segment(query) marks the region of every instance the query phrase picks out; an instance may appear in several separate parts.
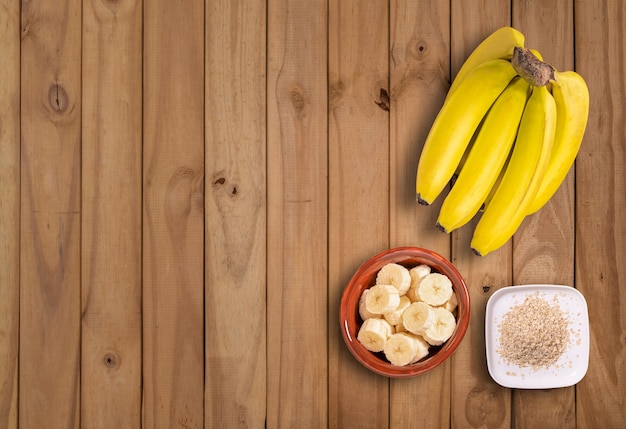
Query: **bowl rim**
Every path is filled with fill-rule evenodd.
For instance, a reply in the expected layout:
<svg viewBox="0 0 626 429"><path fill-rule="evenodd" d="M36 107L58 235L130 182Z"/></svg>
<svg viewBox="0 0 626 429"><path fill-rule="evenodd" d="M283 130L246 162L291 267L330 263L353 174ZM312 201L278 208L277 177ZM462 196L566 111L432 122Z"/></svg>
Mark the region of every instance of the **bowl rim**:
<svg viewBox="0 0 626 429"><path fill-rule="evenodd" d="M438 253L424 248L412 246L403 246L389 249L379 252L362 263L352 276L344 288L340 303L339 313L342 336L347 347L351 353L363 366L380 375L392 378L403 378L414 377L436 368L452 355L464 337L469 325L470 308L469 293L465 279L449 260ZM458 302L457 325L451 339L444 343L434 356L407 366L395 366L383 360L367 349L357 340L356 335L359 326L352 323L349 316L350 312L357 312L357 323L360 319L358 315L358 303L362 291L372 285L371 281L365 284L359 280L365 276L370 277L386 264L392 262L413 266L422 263L428 264L433 270L446 275L451 279Z"/></svg>

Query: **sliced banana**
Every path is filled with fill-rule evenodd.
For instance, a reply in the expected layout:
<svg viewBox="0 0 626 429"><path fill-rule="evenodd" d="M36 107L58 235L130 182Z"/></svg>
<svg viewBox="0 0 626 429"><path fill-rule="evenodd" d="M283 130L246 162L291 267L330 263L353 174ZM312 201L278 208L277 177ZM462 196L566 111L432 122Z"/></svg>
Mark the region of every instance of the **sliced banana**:
<svg viewBox="0 0 626 429"><path fill-rule="evenodd" d="M411 302L407 296L400 296L400 301L398 306L395 311L383 315L384 318L393 326L397 325L402 322L402 316L405 309L411 305Z"/></svg>
<svg viewBox="0 0 626 429"><path fill-rule="evenodd" d="M442 305L448 301L453 293L452 284L451 280L445 275L438 273L430 273L420 281L417 292L421 300L432 306L438 306Z"/></svg>
<svg viewBox="0 0 626 429"><path fill-rule="evenodd" d="M411 286L417 286L422 279L431 273L431 266L424 264L420 264L410 269L409 271L411 278Z"/></svg>
<svg viewBox="0 0 626 429"><path fill-rule="evenodd" d="M418 350L418 340L416 336L405 332L392 334L388 339L383 350L385 356L390 363L397 366L404 366L412 362L416 357Z"/></svg>
<svg viewBox="0 0 626 429"><path fill-rule="evenodd" d="M365 289L361 295L360 299L359 300L359 314L362 320L364 321L372 317L380 317L380 315L371 312L367 310L366 303L366 297L369 292L369 289Z"/></svg>
<svg viewBox="0 0 626 429"><path fill-rule="evenodd" d="M411 284L411 276L407 268L397 263L388 263L379 270L376 280L376 284L392 285L397 288L400 296L405 295L407 292Z"/></svg>
<svg viewBox="0 0 626 429"><path fill-rule="evenodd" d="M435 318L435 322L424 332L423 337L428 343L434 346L441 345L451 337L456 327L456 321L454 315L449 311L442 307L434 308Z"/></svg>
<svg viewBox="0 0 626 429"><path fill-rule="evenodd" d="M456 309L458 305L458 301L455 293L453 293L450 298L446 303L441 306L442 307L451 312L452 312Z"/></svg>
<svg viewBox="0 0 626 429"><path fill-rule="evenodd" d="M370 318L365 320L358 332L357 338L366 349L373 352L379 352L383 350L390 336L392 335L393 329L387 321L381 318Z"/></svg>
<svg viewBox="0 0 626 429"><path fill-rule="evenodd" d="M428 356L430 347L429 343L425 341L422 337L418 336L416 336L417 344L417 350L416 354L413 359L410 363L415 363L427 356Z"/></svg>
<svg viewBox="0 0 626 429"><path fill-rule="evenodd" d="M410 332L417 335L421 335L435 323L435 313L432 307L424 302L414 302L404 312L402 322L405 329Z"/></svg>
<svg viewBox="0 0 626 429"><path fill-rule="evenodd" d="M379 284L371 287L365 298L366 308L370 313L379 314L386 314L395 311L400 302L400 296L397 288L393 285Z"/></svg>

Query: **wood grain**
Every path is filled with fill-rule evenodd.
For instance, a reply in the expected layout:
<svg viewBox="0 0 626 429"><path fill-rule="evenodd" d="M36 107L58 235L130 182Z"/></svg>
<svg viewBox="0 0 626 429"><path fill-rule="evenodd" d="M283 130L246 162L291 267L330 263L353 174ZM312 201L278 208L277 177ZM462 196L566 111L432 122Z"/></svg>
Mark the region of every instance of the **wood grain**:
<svg viewBox="0 0 626 429"><path fill-rule="evenodd" d="M142 337L141 314L141 159L141 1L118 3L88 3L84 9L82 70L83 86L82 209L82 331L81 428L138 427L141 421L141 347Z"/></svg>
<svg viewBox="0 0 626 429"><path fill-rule="evenodd" d="M26 429L47 427L78 428L80 424L80 316L81 262L80 255L81 229L80 204L81 182L81 3L76 0L66 0L57 2L22 2L21 43L21 197L20 220L20 287L19 426Z"/></svg>
<svg viewBox="0 0 626 429"><path fill-rule="evenodd" d="M576 427L589 427L600 424L607 428L620 428L626 420L626 359L626 339L625 335L626 317L623 306L626 300L624 255L626 251L626 161L624 138L626 131L626 93L624 53L626 5L618 0L605 1L575 1L575 47L576 70L586 79L591 96L589 122L576 165L576 286L585 295L588 304L591 334L590 361L586 376L576 387Z"/></svg>
<svg viewBox="0 0 626 429"><path fill-rule="evenodd" d="M575 242L574 219L574 176L572 171L560 189L542 210L526 219L513 238L514 257L513 262L513 284L548 283L574 286L574 254ZM573 3L565 0L533 4L523 1L513 1L513 25L526 35L526 46L538 49L542 54L544 59L559 70L573 70L574 64ZM542 426L557 427L575 427L575 387L547 390L517 390L513 391L514 423L516 428L534 428Z"/></svg>
<svg viewBox="0 0 626 429"><path fill-rule="evenodd" d="M450 259L450 237L438 231L434 224L442 201L439 200L430 207L419 206L415 197L415 177L418 159L428 132L447 92L449 79L449 4L435 0L423 2L404 0L394 0L390 4L390 150L390 247L411 245L428 248ZM390 381L390 428L423 427L450 427L450 360L434 370L412 379ZM424 398L428 398L428 413L423 408L414 405ZM422 10L430 10L425 15Z"/></svg>
<svg viewBox="0 0 626 429"><path fill-rule="evenodd" d="M469 288L471 301L470 322L465 338L453 357L452 364L452 392L451 413L452 427L478 427L499 428L510 427L511 421L510 391L499 387L490 377L487 370L484 352L485 348L484 326L485 308L489 296L497 289L512 284L512 252L511 243L484 257L474 256L470 250L470 241L479 216L472 221L453 233L452 254L452 261L464 276ZM451 7L452 38L451 43L451 66L453 77L472 50L487 36L500 27L510 24L510 6L509 2L487 1L453 1Z"/></svg>
<svg viewBox="0 0 626 429"><path fill-rule="evenodd" d="M267 247L268 261L267 303L268 385L267 427L300 427L304 421L310 427L327 427L328 361L327 216L328 197L327 34L327 18L326 1L310 1L285 0L268 2L268 101L267 143L268 215Z"/></svg>
<svg viewBox="0 0 626 429"><path fill-rule="evenodd" d="M0 72L0 138L0 328L0 427L11 429L17 428L19 320L19 291L20 195L20 27L20 9L17 1L0 0L0 41L0 58L4 59Z"/></svg>
<svg viewBox="0 0 626 429"><path fill-rule="evenodd" d="M388 428L388 380L366 370L349 353L343 342L337 321L340 297L345 285L361 263L389 246L389 114L384 94L389 94L388 57L388 1L380 0L365 3L354 1L329 1L329 284L329 427Z"/></svg>
<svg viewBox="0 0 626 429"><path fill-rule="evenodd" d="M143 128L144 132L143 169L143 383L143 426L149 428L201 428L204 424L204 151L204 1L199 0L187 2L153 1L144 3L143 72Z"/></svg>
<svg viewBox="0 0 626 429"><path fill-rule="evenodd" d="M205 97L205 167L207 184L205 206L205 351L206 361L205 428L238 427L264 427L266 414L266 123L266 4L262 1L239 1L222 0L206 2Z"/></svg>

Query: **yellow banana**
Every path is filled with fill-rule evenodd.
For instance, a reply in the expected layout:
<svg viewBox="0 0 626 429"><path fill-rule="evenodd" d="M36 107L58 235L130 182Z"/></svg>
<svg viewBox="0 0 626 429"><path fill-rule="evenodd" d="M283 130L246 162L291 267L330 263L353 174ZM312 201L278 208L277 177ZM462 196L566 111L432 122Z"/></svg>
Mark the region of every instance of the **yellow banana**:
<svg viewBox="0 0 626 429"><path fill-rule="evenodd" d="M485 62L472 70L448 101L444 103L432 126L425 143L418 164L416 179L416 191L418 203L426 205L431 204L451 179L467 146L479 124L495 100L517 74L509 61L498 59Z"/></svg>
<svg viewBox="0 0 626 429"><path fill-rule="evenodd" d="M477 225L470 245L473 251L479 255L484 256L505 244L518 229L526 215L529 207L535 197L549 161L554 140L556 124L556 103L546 86L533 87L533 88L522 117L517 137L508 167L496 192Z"/></svg>
<svg viewBox="0 0 626 429"><path fill-rule="evenodd" d="M537 195L528 209L528 214L534 213L544 206L551 197L555 194L567 175L579 151L587 124L589 107L589 91L583 78L573 70L563 72L555 72L555 80L552 84L552 93L556 103L557 115L554 145L546 173L540 185Z"/></svg>
<svg viewBox="0 0 626 429"><path fill-rule="evenodd" d="M446 233L464 225L478 212L493 186L500 173L514 143L531 86L521 78L515 78L512 82L497 99L487 114L473 144L472 148L456 181L445 199L441 208L437 222L437 227Z"/></svg>
<svg viewBox="0 0 626 429"><path fill-rule="evenodd" d="M474 68L484 62L495 59L505 59L509 60L512 56L514 47L518 46L523 48L525 41L525 37L521 32L511 27L501 27L485 38L472 52L463 64L453 81L450 88L446 99L449 99L451 95L459 87L461 83Z"/></svg>

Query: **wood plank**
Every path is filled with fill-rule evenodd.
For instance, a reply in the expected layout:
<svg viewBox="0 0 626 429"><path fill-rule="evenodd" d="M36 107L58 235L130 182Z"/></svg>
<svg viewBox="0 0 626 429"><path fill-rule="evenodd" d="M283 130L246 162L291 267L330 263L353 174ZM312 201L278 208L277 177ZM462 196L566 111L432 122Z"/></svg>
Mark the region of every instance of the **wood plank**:
<svg viewBox="0 0 626 429"><path fill-rule="evenodd" d="M4 61L0 71L0 182L0 246L0 427L11 429L17 428L19 319L19 302L20 186L20 67L20 9L18 1L0 0L0 8L3 12L0 16L0 56Z"/></svg>
<svg viewBox="0 0 626 429"><path fill-rule="evenodd" d="M427 134L447 92L449 77L449 3L436 0L417 2L409 0L393 0L390 5L390 143L390 247L410 245L425 247L450 259L450 238L435 228L436 218L441 204L439 200L429 208L417 204L415 197L415 178L417 163ZM449 361L436 369L413 379L391 380L390 393L390 428L423 427L450 427L450 386L451 366ZM414 404L423 398L428 398L428 412Z"/></svg>
<svg viewBox="0 0 626 429"><path fill-rule="evenodd" d="M514 257L513 262L513 284L549 283L574 286L574 175L570 174L560 190L541 211L526 219L513 238ZM527 47L538 49L542 54L545 60L560 70L572 70L574 65L574 52L573 3L568 0L556 0L549 2L540 2L532 5L524 1L513 1L513 26L525 34ZM575 387L547 390L514 390L513 395L514 423L516 428L557 427L575 427Z"/></svg>
<svg viewBox="0 0 626 429"><path fill-rule="evenodd" d="M329 1L329 275L329 427L388 428L389 380L362 367L350 354L343 342L337 319L340 297L345 285L361 263L389 246L389 116L385 94L389 94L388 60L389 56L388 29L389 6L387 0L378 0L365 3L352 1ZM367 392L367 395L355 395L355 392Z"/></svg>
<svg viewBox="0 0 626 429"><path fill-rule="evenodd" d="M451 414L452 427L480 427L501 428L510 427L511 421L510 391L502 388L494 382L488 374L485 358L485 339L484 332L485 306L490 295L498 288L512 284L512 247L510 242L498 250L484 257L474 256L470 250L470 241L479 216L469 223L452 234L452 244L453 262L467 281L471 300L471 315L469 327L463 342L453 357L452 398ZM454 76L472 50L486 37L499 27L510 24L511 11L509 2L491 0L487 1L466 1L456 0L451 3L451 68Z"/></svg>
<svg viewBox="0 0 626 429"><path fill-rule="evenodd" d="M181 3L164 0L144 2L144 145L143 314L143 425L148 428L203 427L204 417L204 135L204 1L200 0Z"/></svg>
<svg viewBox="0 0 626 429"><path fill-rule="evenodd" d="M67 0L56 2L22 2L21 89L22 140L21 153L20 289L19 426L26 429L48 427L78 428L80 424L80 242L81 238L80 209L81 177L81 1Z"/></svg>
<svg viewBox="0 0 626 429"><path fill-rule="evenodd" d="M626 89L623 47L626 42L624 27L626 4L618 0L604 1L575 1L575 20L576 70L586 79L590 92L590 114L587 130L576 164L576 286L585 296L588 303L591 333L590 362L588 372L576 389L576 421L578 427L622 427L626 418L625 400L626 396L626 362L624 358L626 315L626 290L623 286L626 278L626 266L623 261L626 248L626 157L623 138L626 133Z"/></svg>
<svg viewBox="0 0 626 429"><path fill-rule="evenodd" d="M268 367L267 392L268 409L267 428L299 427L305 422L308 427L322 428L328 425L328 359L327 216L328 141L327 90L327 12L325 0L303 2L296 0L268 1L268 121L267 126L268 232L268 290L267 317Z"/></svg>
<svg viewBox="0 0 626 429"><path fill-rule="evenodd" d="M117 3L87 3L83 9L83 77L82 221L82 327L81 428L139 427L141 420L141 197L141 1Z"/></svg>
<svg viewBox="0 0 626 429"><path fill-rule="evenodd" d="M205 169L206 173L205 308L206 348L205 428L239 427L264 427L266 412L266 147L266 1L206 1L205 96L206 149Z"/></svg>

